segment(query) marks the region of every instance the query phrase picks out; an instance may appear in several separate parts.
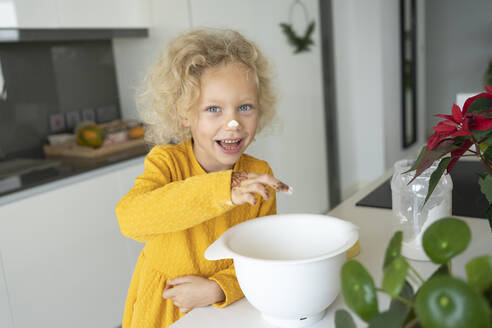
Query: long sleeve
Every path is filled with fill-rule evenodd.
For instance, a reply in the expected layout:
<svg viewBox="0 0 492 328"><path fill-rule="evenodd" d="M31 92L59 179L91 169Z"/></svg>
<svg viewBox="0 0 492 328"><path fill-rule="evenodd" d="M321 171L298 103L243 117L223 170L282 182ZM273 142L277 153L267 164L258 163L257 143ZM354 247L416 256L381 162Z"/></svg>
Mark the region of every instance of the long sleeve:
<svg viewBox="0 0 492 328"><path fill-rule="evenodd" d="M232 264L227 268L218 272L208 279L216 281L223 291L225 295L225 301L218 303L212 304L216 307L220 308L225 307L234 302L245 296L241 290L237 280L235 271L234 264ZM258 213L258 217L276 214L276 195L274 190L268 187L270 192L272 196L269 200L264 200L260 206ZM268 174L274 175L273 174L270 168Z"/></svg>
<svg viewBox="0 0 492 328"><path fill-rule="evenodd" d="M159 234L185 230L224 213L233 208L230 196L230 187L232 170L221 171L212 173L193 176L179 181L173 181L173 160L164 153L152 150L145 159L145 172L135 180L135 185L119 202L116 207L116 213L122 234L138 241L146 241Z"/></svg>

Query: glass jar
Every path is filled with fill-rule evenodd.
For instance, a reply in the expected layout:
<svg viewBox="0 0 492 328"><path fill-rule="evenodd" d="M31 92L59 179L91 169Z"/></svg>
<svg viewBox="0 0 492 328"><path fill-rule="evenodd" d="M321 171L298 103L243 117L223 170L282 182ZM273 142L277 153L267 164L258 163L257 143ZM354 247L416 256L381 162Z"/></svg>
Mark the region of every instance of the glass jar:
<svg viewBox="0 0 492 328"><path fill-rule="evenodd" d="M435 162L410 184L409 183L415 174L415 171L404 173L410 169L414 162L413 160L399 160L394 165L394 173L391 181L392 197L392 209L395 219L395 229L403 231L402 255L412 260L430 261L422 247L422 235L426 228L435 221L443 217L452 215L452 192L453 184L449 174L445 174L441 177L427 203L423 206L424 201L427 194L430 177L434 170L437 168L439 161Z"/></svg>

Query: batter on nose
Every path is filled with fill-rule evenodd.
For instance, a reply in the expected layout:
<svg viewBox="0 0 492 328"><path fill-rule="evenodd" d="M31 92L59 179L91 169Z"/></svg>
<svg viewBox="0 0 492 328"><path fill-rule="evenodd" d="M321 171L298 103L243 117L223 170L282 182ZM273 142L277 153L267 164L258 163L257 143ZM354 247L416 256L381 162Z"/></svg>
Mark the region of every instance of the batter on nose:
<svg viewBox="0 0 492 328"><path fill-rule="evenodd" d="M228 127L237 127L239 124L237 121L233 120L232 120L228 123Z"/></svg>

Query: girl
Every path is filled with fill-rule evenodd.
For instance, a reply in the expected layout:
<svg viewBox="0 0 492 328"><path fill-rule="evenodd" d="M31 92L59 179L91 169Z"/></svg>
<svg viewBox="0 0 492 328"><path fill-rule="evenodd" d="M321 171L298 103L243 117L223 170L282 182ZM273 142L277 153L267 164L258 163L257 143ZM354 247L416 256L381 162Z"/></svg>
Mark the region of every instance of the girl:
<svg viewBox="0 0 492 328"><path fill-rule="evenodd" d="M144 90L139 96L139 108L147 128L146 139L156 145L146 157L144 173L135 180L135 186L117 203L116 212L122 234L146 244L138 260L128 293L122 327L167 327L193 308L212 304L217 307L225 307L243 296L236 279L232 260L207 261L203 255L207 247L231 226L246 220L276 213L275 191L292 192L289 187L275 178L268 164L243 153L259 131L272 121L275 99L272 89L266 60L256 46L235 31L202 29L190 32L175 39L153 69L148 73ZM168 142L180 143L172 146Z"/></svg>

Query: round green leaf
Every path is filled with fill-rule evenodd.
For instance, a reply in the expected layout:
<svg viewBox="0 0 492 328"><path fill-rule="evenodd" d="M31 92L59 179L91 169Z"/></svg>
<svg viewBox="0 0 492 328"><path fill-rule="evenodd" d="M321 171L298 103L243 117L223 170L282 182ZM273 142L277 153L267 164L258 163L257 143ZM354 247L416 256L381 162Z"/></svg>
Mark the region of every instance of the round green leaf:
<svg viewBox="0 0 492 328"><path fill-rule="evenodd" d="M469 284L473 286L479 293L486 290L492 286L492 256L488 255L484 255L473 259L466 264L466 271L468 279Z"/></svg>
<svg viewBox="0 0 492 328"><path fill-rule="evenodd" d="M450 217L441 219L430 225L424 233L423 238L423 247L426 253L433 262L441 264L445 263L466 249L471 239L471 232L468 226L464 221Z"/></svg>
<svg viewBox="0 0 492 328"><path fill-rule="evenodd" d="M358 262L354 260L350 260L344 264L341 271L342 291L343 296L348 307L354 311L360 318L367 322L375 315L378 314L378 309L377 294L372 277L369 274L365 268Z"/></svg>
<svg viewBox="0 0 492 328"><path fill-rule="evenodd" d="M460 327L475 328L490 328L490 311L486 302L475 290L464 282L450 276L438 275L424 283L417 293L415 309L419 321L425 328L456 328Z"/></svg>
<svg viewBox="0 0 492 328"><path fill-rule="evenodd" d="M385 257L383 265L383 269L387 267L393 260L401 254L402 240L403 235L402 231L397 231L393 236L390 241L386 250Z"/></svg>
<svg viewBox="0 0 492 328"><path fill-rule="evenodd" d="M368 328L401 328L403 323L404 319L401 318L398 313L390 311L385 311L378 314L372 318L369 324Z"/></svg>
<svg viewBox="0 0 492 328"><path fill-rule="evenodd" d="M411 307L399 300L395 298L393 298L390 303L389 311L394 312L399 314L402 319L402 323L407 320L412 309ZM402 289L398 295L412 302L413 302L414 298L414 292L412 286L406 280ZM414 318L414 313L413 316Z"/></svg>
<svg viewBox="0 0 492 328"><path fill-rule="evenodd" d="M397 296L400 292L404 284L408 269L408 263L403 257L399 256L390 263L384 270L382 285L382 289L384 290L393 297Z"/></svg>
<svg viewBox="0 0 492 328"><path fill-rule="evenodd" d="M338 328L356 328L356 325L351 315L348 311L342 309L335 311L335 327Z"/></svg>

